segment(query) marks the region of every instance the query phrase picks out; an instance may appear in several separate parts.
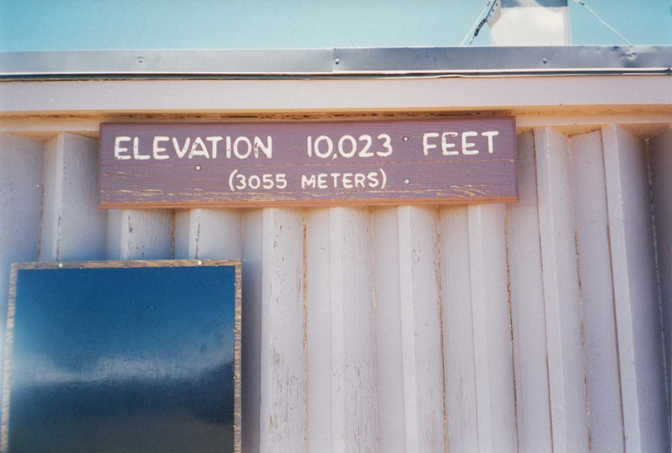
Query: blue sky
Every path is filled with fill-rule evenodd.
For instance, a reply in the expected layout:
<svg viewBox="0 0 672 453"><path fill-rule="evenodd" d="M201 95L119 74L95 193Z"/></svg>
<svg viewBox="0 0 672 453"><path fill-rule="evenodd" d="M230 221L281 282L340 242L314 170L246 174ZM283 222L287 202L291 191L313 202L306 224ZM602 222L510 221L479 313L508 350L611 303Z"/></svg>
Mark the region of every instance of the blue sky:
<svg viewBox="0 0 672 453"><path fill-rule="evenodd" d="M161 0L0 0L0 51L97 50L128 49L197 49L276 48L382 47L393 46L455 46L459 44L488 0L379 0L375 1L347 0ZM584 0L602 17L635 44L672 44L672 0ZM569 0L572 39L575 45L602 44L625 44L620 38L601 24L585 8ZM490 37L486 26L473 45L489 45Z"/></svg>

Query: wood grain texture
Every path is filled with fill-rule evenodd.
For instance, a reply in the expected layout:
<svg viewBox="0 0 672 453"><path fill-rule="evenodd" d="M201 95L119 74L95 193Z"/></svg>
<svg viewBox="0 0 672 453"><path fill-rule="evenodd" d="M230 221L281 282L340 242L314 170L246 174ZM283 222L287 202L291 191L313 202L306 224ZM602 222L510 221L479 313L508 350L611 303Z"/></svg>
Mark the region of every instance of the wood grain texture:
<svg viewBox="0 0 672 453"><path fill-rule="evenodd" d="M98 141L90 138L69 134L61 134L46 143L44 167L44 200L43 204L40 261L73 260L79 261L105 258L105 239L107 223L107 215L105 211L98 209L96 193L98 186Z"/></svg>
<svg viewBox="0 0 672 453"><path fill-rule="evenodd" d="M240 261L236 261L235 268L235 303L234 336L234 453L242 453L242 384L243 380L242 369L242 331L243 327L242 320L242 265Z"/></svg>
<svg viewBox="0 0 672 453"><path fill-rule="evenodd" d="M402 325L402 307L400 287L401 276L400 265L401 253L399 247L399 208L395 207L374 208L372 218L372 243L376 312L377 376L379 424L379 450L394 453L407 453L406 430L407 419L405 409L404 368Z"/></svg>
<svg viewBox="0 0 672 453"><path fill-rule="evenodd" d="M442 317L444 333L445 395L445 404L447 413L448 447L449 451L480 451L477 426L477 409L475 372L471 285L468 211L466 205L440 208L441 262L441 272L443 308Z"/></svg>
<svg viewBox="0 0 672 453"><path fill-rule="evenodd" d="M416 451L445 452L444 388L443 373L441 307L437 215L436 208L406 206L397 208L382 208L374 211L373 222L374 277L376 292L376 302L379 432L381 451L412 452Z"/></svg>
<svg viewBox="0 0 672 453"><path fill-rule="evenodd" d="M445 451L444 387L443 374L440 284L437 270L439 265L437 215L436 208L403 206L398 208L399 289L401 306L401 325L405 411L406 439L406 451L441 452Z"/></svg>
<svg viewBox="0 0 672 453"><path fill-rule="evenodd" d="M107 232L107 258L113 260L150 259L171 259L174 254L174 213L169 210L110 210L107 214L108 221Z"/></svg>
<svg viewBox="0 0 672 453"><path fill-rule="evenodd" d="M669 412L665 389L664 374L665 357L662 352L660 306L657 288L650 191L645 142L618 126L609 126L602 130L612 263L619 359L622 389L625 441L626 451L631 452L670 451Z"/></svg>
<svg viewBox="0 0 672 453"><path fill-rule="evenodd" d="M226 209L193 209L189 210L178 210L175 214L175 258L180 259L242 259L243 237L242 229L243 215L242 210Z"/></svg>
<svg viewBox="0 0 672 453"><path fill-rule="evenodd" d="M377 111L356 111L344 112L331 109L319 111L276 111L233 113L210 113L201 111L193 113L148 113L108 112L104 115L79 116L65 115L33 116L5 116L0 124L0 131L37 140L50 139L54 133L67 132L99 139L100 122L146 122L150 121L173 122L238 122L263 121L267 122L294 121L346 121L436 119L455 117L455 112L451 110L418 110L414 111L397 109L385 112ZM547 111L531 110L527 108L507 110L507 114L515 116L517 133L527 132L536 127L553 127L570 135L593 131L607 124L616 124L623 125L642 138L652 138L666 130L670 123L669 113L661 110L643 110L630 107L626 109L603 111L592 110L572 111L566 109Z"/></svg>
<svg viewBox="0 0 672 453"><path fill-rule="evenodd" d="M658 268L660 281L660 292L664 324L666 361L667 365L667 379L668 395L670 395L670 376L672 376L670 367L672 350L672 128L655 137L649 142L650 162L655 220Z"/></svg>
<svg viewBox="0 0 672 453"><path fill-rule="evenodd" d="M340 328L336 323L332 326L330 289L331 285L330 246L330 209L307 209L305 221L306 249L306 337L308 382L307 387L308 421L308 451L312 453L331 451L334 444L334 409L336 404L332 394L332 380L334 379L332 339L334 335L333 329Z"/></svg>
<svg viewBox="0 0 672 453"><path fill-rule="evenodd" d="M496 451L503 452L513 452L517 451L515 412L513 364L511 339L510 308L509 301L505 233L505 206L501 204L494 205L473 205L468 207L471 291L478 434L479 451L484 452Z"/></svg>
<svg viewBox="0 0 672 453"><path fill-rule="evenodd" d="M601 132L597 132L572 137L570 144L571 169L576 227L576 242L580 281L582 320L584 339L585 367L592 451L625 452L618 360L613 285L609 244L609 233L606 190Z"/></svg>
<svg viewBox="0 0 672 453"><path fill-rule="evenodd" d="M0 133L0 359L5 350L4 345L7 308L10 292L10 279L11 263L23 261L36 261L39 255L41 210L42 206L42 190L44 145L40 142L20 138Z"/></svg>
<svg viewBox="0 0 672 453"><path fill-rule="evenodd" d="M301 210L276 209L270 208L263 210L261 296L261 312L260 423L260 451L283 451L300 452L305 451L306 431L305 409L306 399L306 364L304 330L305 324L303 286L304 282L303 225Z"/></svg>
<svg viewBox="0 0 672 453"><path fill-rule="evenodd" d="M584 403L593 452L619 443L619 429L623 429L626 451L667 451L661 440L668 428L655 431L666 398L657 386L656 343L646 336L654 334L656 287L651 231L655 226L666 341L670 345L670 267L669 185L670 131L663 133L649 142L655 224L651 224L651 200L647 198L645 143L632 135L647 138L666 121L663 113L628 113L528 113L521 118L525 128L559 124L561 132L583 133L618 120L626 126L604 129L606 172L601 178L594 160L598 133L568 138L552 130L537 130L537 143L551 143L538 168L534 153L534 133L519 134L520 203L506 206L507 236L513 333L518 449L522 452L560 450L563 432L557 422L580 420L557 411L551 421L550 403L557 400L558 371L548 373L546 363L562 363L565 375L585 370ZM410 338L409 317L402 318L401 286L407 315L422 296L432 291L431 276L425 275L419 284L407 271L424 268L424 263L410 260L401 251L400 232L406 230L403 248L414 250L429 234L428 220L413 222L426 207L374 207L369 237L356 245L341 245L332 258L331 235L348 228L353 215L348 214L337 229L329 201L314 202L325 209L305 209L305 250L294 237L280 241L304 251L305 362L296 361L293 371L305 366L304 442L298 451L322 452L358 444L333 437L346 431L344 419L358 413L348 400L332 398L334 352L344 349L333 342L335 326L344 326L344 319L332 323L332 301L348 301L346 295L332 300L332 285L340 281L349 295L368 286L376 295L360 297L340 312L361 314L363 304L373 303L375 384L360 385L361 395L377 409L377 451L413 451L406 426L415 419L418 428L432 424L413 415L436 407L435 401L413 407L404 388L419 388L417 365L425 351L409 351ZM259 452L260 430L268 428L260 418L262 400L267 404L272 393L261 385L261 371L268 359L261 356L262 330L276 332L275 314L262 322L262 306L285 286L264 289L264 273L288 261L271 264L263 258L269 235L264 210L214 209L210 207L175 212L164 210L109 210L107 229L108 258L171 258L184 258L243 257L244 332L243 434L245 452ZM479 451L479 420L483 413L477 406L472 293L490 282L490 271L483 271L479 281L471 273L471 261L478 246L467 206L440 207L440 263L433 272L440 272L439 289L443 303L444 388L449 451ZM43 143L0 135L0 257L6 262L38 259ZM614 397L611 345L601 342L614 324L605 313L608 296L606 266L613 266L612 311L616 312L619 368L625 423L615 424L618 412L607 412L622 400ZM585 342L577 359L571 341L554 341L547 322L558 324L573 306L572 272L579 284L579 311ZM46 129L40 137L52 137L66 125L76 132L84 124L92 137L101 118L52 118L8 119ZM259 114L253 121L298 120L301 114ZM337 114L314 113L309 119L313 124L346 118ZM546 315L551 290L560 310L550 322ZM369 262L351 270L349 257L367 253ZM216 114L202 121L251 121L240 114L236 119ZM570 442L584 436L582 430L564 427ZM294 205L293 201L261 201L253 206ZM384 203L342 199L337 205ZM348 121L372 120L372 114L359 113ZM603 232L605 206L608 202L608 233ZM400 230L400 212L408 212L404 229ZM0 271L0 291L9 278ZM177 114L159 120L182 122ZM358 421L369 429L374 417ZM378 115L395 121L401 119L390 113ZM348 238L360 238L357 225ZM148 121L146 114L128 120ZM574 227L567 227L568 215L574 218ZM581 393L564 390L569 399ZM343 336L356 330L346 325ZM415 374L404 364L416 364ZM360 339L370 331L352 334ZM574 259L575 272L566 263ZM344 277L331 274L339 268ZM397 198L389 203L406 204ZM355 379L353 373L340 380Z"/></svg>
<svg viewBox="0 0 672 453"><path fill-rule="evenodd" d="M371 211L366 208L331 208L329 212L329 261L330 283L328 296L330 301L331 314L332 380L331 384L332 412L332 452L374 452L378 450L377 439L378 419L376 381L376 346L372 272L371 241Z"/></svg>
<svg viewBox="0 0 672 453"><path fill-rule="evenodd" d="M100 206L106 208L241 206L307 206L361 203L378 204L393 203L515 201L517 197L515 170L515 125L512 117L456 118L440 120L300 123L190 123L174 124L110 123L101 125ZM318 185L319 174L323 175L323 186ZM313 176L313 186L303 182ZM286 185L277 178L279 174L286 180ZM117 144L118 137L127 138ZM447 143L444 154L442 142Z"/></svg>
<svg viewBox="0 0 672 453"><path fill-rule="evenodd" d="M534 137L532 131L518 136L519 152L519 204L507 205L507 239L511 302L517 409L518 446L521 453L552 451L552 438L548 381L546 333L541 257Z"/></svg>
<svg viewBox="0 0 672 453"><path fill-rule="evenodd" d="M446 406L449 449L460 451L516 451L516 434L513 367L510 314L507 286L507 272L505 230L505 207L501 205L476 205L467 207L441 208L441 267L442 271Z"/></svg>
<svg viewBox="0 0 672 453"><path fill-rule="evenodd" d="M552 431L554 451L558 453L570 453L589 452L589 435L586 404L586 395L582 340L581 313L576 248L573 198L567 137L549 128L535 129L535 140L540 232L547 342Z"/></svg>

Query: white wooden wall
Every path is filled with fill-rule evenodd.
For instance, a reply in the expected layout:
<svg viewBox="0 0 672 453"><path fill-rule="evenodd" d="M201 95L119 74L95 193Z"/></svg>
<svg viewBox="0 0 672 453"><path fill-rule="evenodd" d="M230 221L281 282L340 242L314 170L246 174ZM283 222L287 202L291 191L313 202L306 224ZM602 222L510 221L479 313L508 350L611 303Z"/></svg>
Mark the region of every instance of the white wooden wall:
<svg viewBox="0 0 672 453"><path fill-rule="evenodd" d="M667 130L648 142L615 125L570 137L547 127L519 134L520 204L429 207L221 210L97 210L97 140L70 134L58 134L46 142L0 134L0 312L5 314L9 263L19 261L200 258L243 259L243 427L245 452L635 452L669 452L669 363L672 322L672 130Z"/></svg>

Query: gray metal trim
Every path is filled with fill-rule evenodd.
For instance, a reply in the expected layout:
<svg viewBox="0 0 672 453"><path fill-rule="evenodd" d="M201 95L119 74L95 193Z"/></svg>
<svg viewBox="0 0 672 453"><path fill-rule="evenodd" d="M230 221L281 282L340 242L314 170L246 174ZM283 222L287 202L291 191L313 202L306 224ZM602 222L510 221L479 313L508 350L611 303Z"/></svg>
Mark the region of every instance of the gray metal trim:
<svg viewBox="0 0 672 453"><path fill-rule="evenodd" d="M331 73L331 50L325 49L305 50L144 50L122 51L76 51L42 52L10 52L0 53L0 76L37 76L46 75L59 76L86 75L90 76L113 75L179 75L202 74L294 74Z"/></svg>
<svg viewBox="0 0 672 453"><path fill-rule="evenodd" d="M390 48L353 48L285 50L186 50L35 52L12 52L0 53L0 78L4 79L123 78L225 78L248 77L252 78L312 76L323 77L419 75L567 74L580 73L672 73L672 46L559 46L555 47L442 47Z"/></svg>
<svg viewBox="0 0 672 453"><path fill-rule="evenodd" d="M525 7L567 7L568 5L567 0L501 0L502 8Z"/></svg>
<svg viewBox="0 0 672 453"><path fill-rule="evenodd" d="M631 47L609 46L551 46L547 47L481 47L459 48L425 48L335 49L334 56L341 60L335 72L356 73L434 73L438 72L473 73L496 73L581 72L590 71L597 72L656 71L669 71L672 66L672 46L635 46Z"/></svg>

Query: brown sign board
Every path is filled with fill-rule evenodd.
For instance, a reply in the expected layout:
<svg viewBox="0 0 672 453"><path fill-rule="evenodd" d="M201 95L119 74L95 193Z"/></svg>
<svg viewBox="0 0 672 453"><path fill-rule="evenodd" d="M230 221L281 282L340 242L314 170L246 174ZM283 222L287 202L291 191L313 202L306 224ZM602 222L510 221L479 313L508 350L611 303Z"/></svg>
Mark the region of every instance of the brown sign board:
<svg viewBox="0 0 672 453"><path fill-rule="evenodd" d="M517 181L515 120L511 117L457 118L435 120L262 123L106 123L101 125L100 144L100 207L105 208L157 208L237 206L321 206L325 205L502 202L517 201Z"/></svg>

